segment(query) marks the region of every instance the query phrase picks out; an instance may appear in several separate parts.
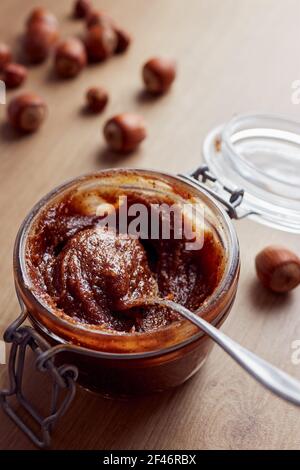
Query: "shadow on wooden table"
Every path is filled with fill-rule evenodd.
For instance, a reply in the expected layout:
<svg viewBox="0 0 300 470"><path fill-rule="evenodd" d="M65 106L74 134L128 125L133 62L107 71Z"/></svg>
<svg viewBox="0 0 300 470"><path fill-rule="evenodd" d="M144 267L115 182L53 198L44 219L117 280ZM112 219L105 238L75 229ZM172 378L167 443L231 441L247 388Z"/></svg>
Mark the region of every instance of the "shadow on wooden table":
<svg viewBox="0 0 300 470"><path fill-rule="evenodd" d="M15 144L16 140L24 140L29 138L33 135L30 133L24 133L16 131L8 122L4 122L0 124L0 139L1 141L5 141L6 143L10 143L10 142Z"/></svg>
<svg viewBox="0 0 300 470"><path fill-rule="evenodd" d="M264 313L262 314L271 313L282 312L282 310L288 307L293 301L292 297L293 293L292 292L285 294L279 294L273 293L262 286L260 282L254 278L250 285L248 292L248 296L250 300L253 305L253 312L256 314Z"/></svg>
<svg viewBox="0 0 300 470"><path fill-rule="evenodd" d="M147 103L153 104L153 102L164 99L166 95L162 94L152 94L146 90L145 89L141 89L137 91L135 95L136 101L141 104L149 104Z"/></svg>
<svg viewBox="0 0 300 470"><path fill-rule="evenodd" d="M175 407L175 397L178 392L183 392L189 385L185 385L177 389L152 395L125 400L107 399L78 387L76 396L65 416L61 417L53 433L51 449L135 449L143 434L146 443L148 435L152 437L162 410L164 410L164 417L167 409L171 415L176 412L176 417L180 420L182 410ZM51 382L48 375L35 371L33 364L34 357L32 352L27 354L23 384L25 396L43 416L47 413L50 403ZM27 438L0 409L0 449L16 450L29 449L35 449L34 445ZM0 370L0 378L1 388L7 385L7 371ZM32 423L17 404L15 408L27 424ZM38 432L38 428L34 426L31 428Z"/></svg>

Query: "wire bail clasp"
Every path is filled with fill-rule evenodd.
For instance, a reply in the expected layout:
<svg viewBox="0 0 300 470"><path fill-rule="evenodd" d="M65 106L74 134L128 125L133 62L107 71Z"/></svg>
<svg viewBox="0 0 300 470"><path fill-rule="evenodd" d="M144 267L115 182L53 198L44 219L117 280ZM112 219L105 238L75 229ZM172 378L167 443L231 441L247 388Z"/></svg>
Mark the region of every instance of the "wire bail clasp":
<svg viewBox="0 0 300 470"><path fill-rule="evenodd" d="M218 178L211 174L208 165L201 165L200 167L188 174L180 174L179 176L183 177L191 182L195 182L204 189L224 206L230 218L235 219L240 219L245 217L249 215L249 213L239 214L237 209L241 204L243 200L244 196L244 189L232 189L228 187L223 185L219 182ZM229 194L229 198L226 197L226 194ZM206 183L213 183L210 185Z"/></svg>
<svg viewBox="0 0 300 470"><path fill-rule="evenodd" d="M78 375L78 371L75 366L66 364L57 367L54 362L55 350L50 359L43 361L45 353L52 349L49 343L40 336L34 329L29 326L21 326L27 317L27 312L23 311L19 317L8 327L4 334L4 342L12 344L10 353L8 366L9 380L10 384L8 389L0 390L0 404L5 412L15 423L30 439L35 445L41 448L49 447L51 443L51 432L58 419L66 412L76 393L76 382ZM52 379L52 392L50 409L48 416L42 416L28 400L23 393L22 381L24 371L25 355L28 348L34 352L35 356L35 366L37 370L49 373ZM10 399L14 397L17 402L30 416L34 422L38 424L40 429L39 435L33 431L31 427L25 422L11 405ZM61 389L65 392L64 398L59 401ZM61 351L57 348L57 353Z"/></svg>

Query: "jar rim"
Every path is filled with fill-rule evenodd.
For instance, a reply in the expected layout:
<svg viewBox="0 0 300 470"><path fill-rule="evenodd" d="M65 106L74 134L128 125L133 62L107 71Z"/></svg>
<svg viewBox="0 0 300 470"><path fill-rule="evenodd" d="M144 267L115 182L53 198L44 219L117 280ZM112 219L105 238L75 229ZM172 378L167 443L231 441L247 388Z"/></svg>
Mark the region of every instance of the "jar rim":
<svg viewBox="0 0 300 470"><path fill-rule="evenodd" d="M24 247L31 223L40 210L56 196L76 183L93 178L97 178L118 173L123 174L151 176L158 178L166 178L194 189L206 198L211 208L216 211L223 224L223 229L227 232L230 248L221 280L214 291L196 312L204 317L209 314L213 307L224 299L238 275L239 269L239 246L236 232L228 215L219 202L195 182L187 181L184 177L154 170L126 168L113 168L90 173L70 179L50 191L35 204L23 221L17 235L14 248L14 267L16 287L21 293L20 299L24 302L24 298L28 299L37 309L41 310L44 318L49 320L61 327L74 328L79 332L92 335L99 338L108 337L123 337L145 338L155 334L162 330L166 332L175 326L179 327L184 324L191 324L186 320L179 320L158 330L148 332L118 333L102 329L92 329L90 325L76 323L76 325L69 321L55 314L33 291L29 284L29 277L26 271L26 263L24 253ZM159 355L178 349L198 339L205 334L201 331L195 331L192 335L180 341L174 345L152 350L147 350L139 352L107 352L74 344L76 348L84 349L117 358L134 357L143 357ZM36 319L34 315L31 315L34 324L36 323L47 334L53 337L53 332L47 326ZM228 304L226 308L210 321L213 325L219 323L228 310ZM74 345L64 338L54 333L55 337L62 343Z"/></svg>

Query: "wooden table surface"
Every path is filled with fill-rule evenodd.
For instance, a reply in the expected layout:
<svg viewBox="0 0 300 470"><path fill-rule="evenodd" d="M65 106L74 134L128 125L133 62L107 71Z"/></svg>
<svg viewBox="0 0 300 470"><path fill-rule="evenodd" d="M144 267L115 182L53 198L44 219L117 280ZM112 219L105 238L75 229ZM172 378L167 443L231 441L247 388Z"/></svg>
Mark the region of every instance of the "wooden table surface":
<svg viewBox="0 0 300 470"><path fill-rule="evenodd" d="M12 251L15 235L23 218L38 199L56 185L73 176L107 167L123 166L159 169L175 173L196 167L201 161L201 146L206 133L214 126L232 117L234 113L257 112L281 113L296 119L300 116L300 106L291 104L292 82L300 78L299 29L300 5L299 0L150 0L93 0L132 32L135 41L127 54L112 59L106 63L88 68L75 80L65 82L54 79L50 63L30 69L26 88L38 92L47 100L50 110L48 120L38 134L18 138L6 124L6 107L0 104L0 281L0 334L17 315L19 309L14 289L12 273ZM158 395L127 401L109 401L79 389L71 409L61 420L54 436L53 449L294 449L300 448L300 410L273 396L257 384L216 346L205 366L198 375L179 389ZM291 235L245 220L235 223L241 246L242 269L237 299L223 330L244 345L300 379L300 366L293 365L291 359L291 342L300 338L300 288L285 298L272 295L263 290L255 280L254 257L258 250L269 243L282 243L300 253L299 235ZM143 114L148 124L149 137L138 152L125 158L118 158L106 151L102 136L103 122L112 114L124 111L137 111ZM145 59L158 54L173 56L178 60L179 75L172 92L158 100L146 100L141 93L140 68ZM17 44L26 14L37 2L29 0L0 0L0 39L13 45ZM112 100L103 116L90 117L81 112L86 87L99 83L108 87ZM31 449L35 448L0 410L0 449ZM84 26L70 18L72 0L47 0L38 3L49 7L58 17L64 35L80 32ZM26 377L27 392L40 405L47 399L47 388L42 377ZM0 388L7 383L6 368L0 365Z"/></svg>

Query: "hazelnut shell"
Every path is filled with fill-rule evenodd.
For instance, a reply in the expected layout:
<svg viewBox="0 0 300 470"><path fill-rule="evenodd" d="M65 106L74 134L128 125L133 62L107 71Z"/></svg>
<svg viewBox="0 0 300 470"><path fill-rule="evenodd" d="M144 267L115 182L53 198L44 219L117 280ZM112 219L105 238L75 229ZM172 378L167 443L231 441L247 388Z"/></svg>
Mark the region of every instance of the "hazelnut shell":
<svg viewBox="0 0 300 470"><path fill-rule="evenodd" d="M300 284L300 258L293 252L281 246L268 246L257 255L255 261L257 275L263 286L274 292L281 293L288 292Z"/></svg>
<svg viewBox="0 0 300 470"><path fill-rule="evenodd" d="M24 83L27 78L27 69L23 66L19 64L15 63L8 63L4 68L2 74L2 78L7 88L10 89L16 88L20 86Z"/></svg>
<svg viewBox="0 0 300 470"><path fill-rule="evenodd" d="M75 18L80 18L78 19L86 18L91 10L92 6L91 1L89 0L76 0L74 4L74 12L73 14Z"/></svg>
<svg viewBox="0 0 300 470"><path fill-rule="evenodd" d="M109 99L108 93L107 92L104 88L100 87L93 87L88 90L86 95L87 105L88 109L92 112L95 113L99 113L103 111L107 104Z"/></svg>
<svg viewBox="0 0 300 470"><path fill-rule="evenodd" d="M62 78L72 78L78 75L81 71L86 65L87 61L87 57L84 45L79 39L75 38L70 38L60 43L59 43L56 49L54 62L57 75Z"/></svg>
<svg viewBox="0 0 300 470"><path fill-rule="evenodd" d="M104 127L104 136L109 147L114 151L125 153L135 150L138 146L146 137L146 128L144 120L140 115L129 113L125 113L113 117L107 121Z"/></svg>
<svg viewBox="0 0 300 470"><path fill-rule="evenodd" d="M33 132L38 129L45 119L47 112L47 107L43 99L36 95L32 93L25 93L12 99L8 106L8 119L11 125L16 129L20 131L27 132Z"/></svg>
<svg viewBox="0 0 300 470"><path fill-rule="evenodd" d="M57 41L59 36L57 29L50 25L45 23L40 22L36 22L31 25L27 30L24 36L23 47L26 58L30 63L39 63L45 60L49 55L53 47Z"/></svg>
<svg viewBox="0 0 300 470"><path fill-rule="evenodd" d="M142 74L144 83L146 88L150 93L159 94L167 92L175 79L176 75L176 66L175 61L169 59L156 57L149 60L143 67Z"/></svg>
<svg viewBox="0 0 300 470"><path fill-rule="evenodd" d="M90 28L87 33L85 41L86 48L88 56L90 62L97 62L102 61L113 55L114 52L117 46L117 37L115 32L113 28L107 24L101 26L97 25Z"/></svg>

